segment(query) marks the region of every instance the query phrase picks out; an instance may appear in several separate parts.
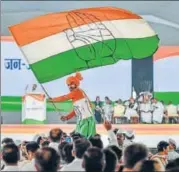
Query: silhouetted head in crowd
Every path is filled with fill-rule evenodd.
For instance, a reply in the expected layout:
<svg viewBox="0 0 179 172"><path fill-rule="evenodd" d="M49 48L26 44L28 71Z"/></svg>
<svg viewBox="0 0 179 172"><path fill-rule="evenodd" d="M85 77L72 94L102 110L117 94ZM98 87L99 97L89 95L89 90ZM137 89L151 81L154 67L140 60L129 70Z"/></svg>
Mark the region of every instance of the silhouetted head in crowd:
<svg viewBox="0 0 179 172"><path fill-rule="evenodd" d="M48 147L50 143L49 141L45 141L41 143L41 147L44 148L44 147Z"/></svg>
<svg viewBox="0 0 179 172"><path fill-rule="evenodd" d="M142 144L141 144L136 143L132 144L127 147L126 148L124 151L124 162L125 168L132 169L139 161L147 159L148 155L148 150L146 146Z"/></svg>
<svg viewBox="0 0 179 172"><path fill-rule="evenodd" d="M118 172L123 172L124 166L122 163L119 168Z"/></svg>
<svg viewBox="0 0 179 172"><path fill-rule="evenodd" d="M168 155L169 148L169 144L165 141L162 141L158 143L157 147L158 153L161 153L165 155Z"/></svg>
<svg viewBox="0 0 179 172"><path fill-rule="evenodd" d="M73 138L73 137L77 137L82 138L82 135L79 133L74 133L70 136Z"/></svg>
<svg viewBox="0 0 179 172"><path fill-rule="evenodd" d="M174 161L169 162L166 166L166 170L169 170L176 167L176 165Z"/></svg>
<svg viewBox="0 0 179 172"><path fill-rule="evenodd" d="M105 158L104 154L101 149L100 149L96 147L91 147L93 148L89 148L85 153L83 157L83 161L82 165L86 172L103 172L105 165Z"/></svg>
<svg viewBox="0 0 179 172"><path fill-rule="evenodd" d="M143 160L145 161L138 162L134 168L133 170L137 172L155 172L164 171L163 166L158 161L150 160Z"/></svg>
<svg viewBox="0 0 179 172"><path fill-rule="evenodd" d="M179 158L178 158L174 160L176 164L176 166L179 166Z"/></svg>
<svg viewBox="0 0 179 172"><path fill-rule="evenodd" d="M170 169L165 172L178 172L179 171L179 167L175 167L175 168Z"/></svg>
<svg viewBox="0 0 179 172"><path fill-rule="evenodd" d="M56 151L52 148L48 147L49 148L45 147L47 148L43 148L39 150L36 154L35 159L35 163L36 167L39 172L57 172L60 164L60 157Z"/></svg>
<svg viewBox="0 0 179 172"><path fill-rule="evenodd" d="M95 134L95 137L97 137L101 138L101 135L99 134Z"/></svg>
<svg viewBox="0 0 179 172"><path fill-rule="evenodd" d="M122 150L118 147L114 145L108 146L109 150L110 149L116 154L118 161L120 161L122 156Z"/></svg>
<svg viewBox="0 0 179 172"><path fill-rule="evenodd" d="M9 138L4 138L2 141L2 145L5 146L5 145L14 143L13 139Z"/></svg>
<svg viewBox="0 0 179 172"><path fill-rule="evenodd" d="M86 150L90 147L91 147L91 143L86 139L84 138L80 138L82 139L75 140L73 144L73 156L79 159L83 159L82 158Z"/></svg>
<svg viewBox="0 0 179 172"><path fill-rule="evenodd" d="M83 136L79 133L75 133L71 135L71 136L73 140L73 141L77 140L81 138L83 138Z"/></svg>
<svg viewBox="0 0 179 172"><path fill-rule="evenodd" d="M67 137L67 133L63 132L62 136L63 134L63 137Z"/></svg>
<svg viewBox="0 0 179 172"><path fill-rule="evenodd" d="M26 141L23 141L21 144L20 151L21 149L22 157L24 157L27 161L28 158L26 149L26 145L30 142Z"/></svg>
<svg viewBox="0 0 179 172"><path fill-rule="evenodd" d="M170 170L174 168L178 168L177 167L179 168L179 158L176 159L170 162L166 165L166 170Z"/></svg>
<svg viewBox="0 0 179 172"><path fill-rule="evenodd" d="M58 144L61 140L63 135L63 131L59 128L55 128L50 131L50 135L49 136L51 141L54 142L58 142Z"/></svg>
<svg viewBox="0 0 179 172"><path fill-rule="evenodd" d="M6 164L7 165L17 165L18 162L20 158L20 155L18 147L13 143L10 143L6 145L3 147L2 156L2 158Z"/></svg>
<svg viewBox="0 0 179 172"><path fill-rule="evenodd" d="M36 144L38 143L33 141L26 144L26 152L28 159L29 160L30 160L34 159L35 155L35 154L40 147L38 146L40 145Z"/></svg>
<svg viewBox="0 0 179 172"><path fill-rule="evenodd" d="M61 140L61 142L66 141L64 140L68 137L67 133L65 133L63 132Z"/></svg>
<svg viewBox="0 0 179 172"><path fill-rule="evenodd" d="M77 132L75 130L71 132L70 135L71 137Z"/></svg>
<svg viewBox="0 0 179 172"><path fill-rule="evenodd" d="M93 147L97 147L101 149L103 149L103 143L100 137L96 136L92 137L88 140L91 142L91 143Z"/></svg>
<svg viewBox="0 0 179 172"><path fill-rule="evenodd" d="M62 150L64 157L63 158L65 159L63 159L67 165L68 164L70 163L74 160L74 156L72 155L73 145L72 143L69 143L65 144L65 145Z"/></svg>
<svg viewBox="0 0 179 172"><path fill-rule="evenodd" d="M115 170L117 162L117 157L115 153L110 149L108 148L109 149L104 149L104 152L103 150L105 157L106 164L105 167L104 172L115 172Z"/></svg>
<svg viewBox="0 0 179 172"><path fill-rule="evenodd" d="M40 147L40 144L43 139L40 135L37 139L37 143Z"/></svg>
<svg viewBox="0 0 179 172"><path fill-rule="evenodd" d="M63 142L59 144L58 148L61 159L64 160L65 159L65 155L64 154L63 149L66 144L68 144L68 142Z"/></svg>

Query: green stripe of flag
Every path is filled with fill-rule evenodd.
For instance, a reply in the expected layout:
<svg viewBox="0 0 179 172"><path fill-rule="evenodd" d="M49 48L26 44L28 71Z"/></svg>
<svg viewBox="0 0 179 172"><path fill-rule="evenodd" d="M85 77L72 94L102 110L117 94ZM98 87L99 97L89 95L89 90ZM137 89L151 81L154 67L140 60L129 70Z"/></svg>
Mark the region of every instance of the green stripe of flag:
<svg viewBox="0 0 179 172"><path fill-rule="evenodd" d="M125 60L133 58L137 58L138 59L147 57L152 55L156 50L157 45L159 40L157 36L153 36L151 37L135 39L120 39L106 40L102 42L98 42L90 45L84 46L74 49L58 54L52 56L40 61L30 65L37 78L40 83L43 83L51 81L72 73L78 71L84 70L90 68L101 66L112 64L120 59L124 59ZM62 45L55 45L58 46L64 46Z"/></svg>

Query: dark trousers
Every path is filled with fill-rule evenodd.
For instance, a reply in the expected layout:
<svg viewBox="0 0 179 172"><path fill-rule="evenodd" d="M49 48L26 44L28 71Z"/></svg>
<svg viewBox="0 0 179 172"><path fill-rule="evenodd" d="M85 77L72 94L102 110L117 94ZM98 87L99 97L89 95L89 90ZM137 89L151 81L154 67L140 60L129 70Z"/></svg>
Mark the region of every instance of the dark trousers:
<svg viewBox="0 0 179 172"><path fill-rule="evenodd" d="M95 114L95 118L98 124L101 124L102 122L102 120L101 113L100 113L97 111L96 110L94 116Z"/></svg>

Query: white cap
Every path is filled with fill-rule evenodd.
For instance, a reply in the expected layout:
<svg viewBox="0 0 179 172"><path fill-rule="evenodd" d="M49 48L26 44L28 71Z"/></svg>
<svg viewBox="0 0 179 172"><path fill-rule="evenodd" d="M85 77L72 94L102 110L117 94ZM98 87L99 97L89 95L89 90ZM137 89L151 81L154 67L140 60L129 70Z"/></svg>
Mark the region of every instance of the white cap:
<svg viewBox="0 0 179 172"><path fill-rule="evenodd" d="M132 130L127 130L125 134L127 137L131 137L135 136L135 132Z"/></svg>
<svg viewBox="0 0 179 172"><path fill-rule="evenodd" d="M117 132L117 134L125 134L126 132L126 131L120 128L119 128Z"/></svg>
<svg viewBox="0 0 179 172"><path fill-rule="evenodd" d="M18 146L23 142L20 140L15 140L14 142L16 146Z"/></svg>
<svg viewBox="0 0 179 172"><path fill-rule="evenodd" d="M33 138L32 140L36 142L37 142L38 138L42 135L38 134L36 134Z"/></svg>
<svg viewBox="0 0 179 172"><path fill-rule="evenodd" d="M175 141L176 140L174 140L170 138L169 140L169 144L171 144L175 145L176 148L177 146L177 145Z"/></svg>

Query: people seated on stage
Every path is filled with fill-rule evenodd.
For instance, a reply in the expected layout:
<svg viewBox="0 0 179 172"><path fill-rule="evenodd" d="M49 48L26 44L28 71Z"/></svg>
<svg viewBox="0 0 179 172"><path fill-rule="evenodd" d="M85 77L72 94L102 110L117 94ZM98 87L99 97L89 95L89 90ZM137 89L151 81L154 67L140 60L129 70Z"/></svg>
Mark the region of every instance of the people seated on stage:
<svg viewBox="0 0 179 172"><path fill-rule="evenodd" d="M100 98L101 97L97 96L95 102L94 103L95 107L94 112L95 118L98 124L101 124L102 122L102 101L101 103Z"/></svg>
<svg viewBox="0 0 179 172"><path fill-rule="evenodd" d="M139 116L137 112L138 106L137 102L134 102L136 101L132 98L129 99L131 100L126 101L124 105L126 106L126 108L125 115L124 115L127 119L128 123L132 122L133 123L131 120L131 118L135 117L133 118L139 118Z"/></svg>
<svg viewBox="0 0 179 172"><path fill-rule="evenodd" d="M144 95L143 98L143 102L141 103L140 104L139 108L141 120L142 123L152 123L152 105L150 100L150 96L146 95Z"/></svg>
<svg viewBox="0 0 179 172"><path fill-rule="evenodd" d="M125 106L123 104L121 99L120 99L117 101L116 102L114 106L114 123L126 123L126 119L125 121L126 118L124 116L125 110Z"/></svg>
<svg viewBox="0 0 179 172"><path fill-rule="evenodd" d="M154 98L152 100L153 114L152 122L155 124L161 124L163 120L164 114L164 106L161 102Z"/></svg>
<svg viewBox="0 0 179 172"><path fill-rule="evenodd" d="M166 107L166 111L169 124L170 123L177 123L178 117L177 110L177 106L173 104L172 104L171 100Z"/></svg>
<svg viewBox="0 0 179 172"><path fill-rule="evenodd" d="M108 121L112 122L114 110L112 103L112 101L107 97L105 97L105 102L102 109L103 109L103 119Z"/></svg>

